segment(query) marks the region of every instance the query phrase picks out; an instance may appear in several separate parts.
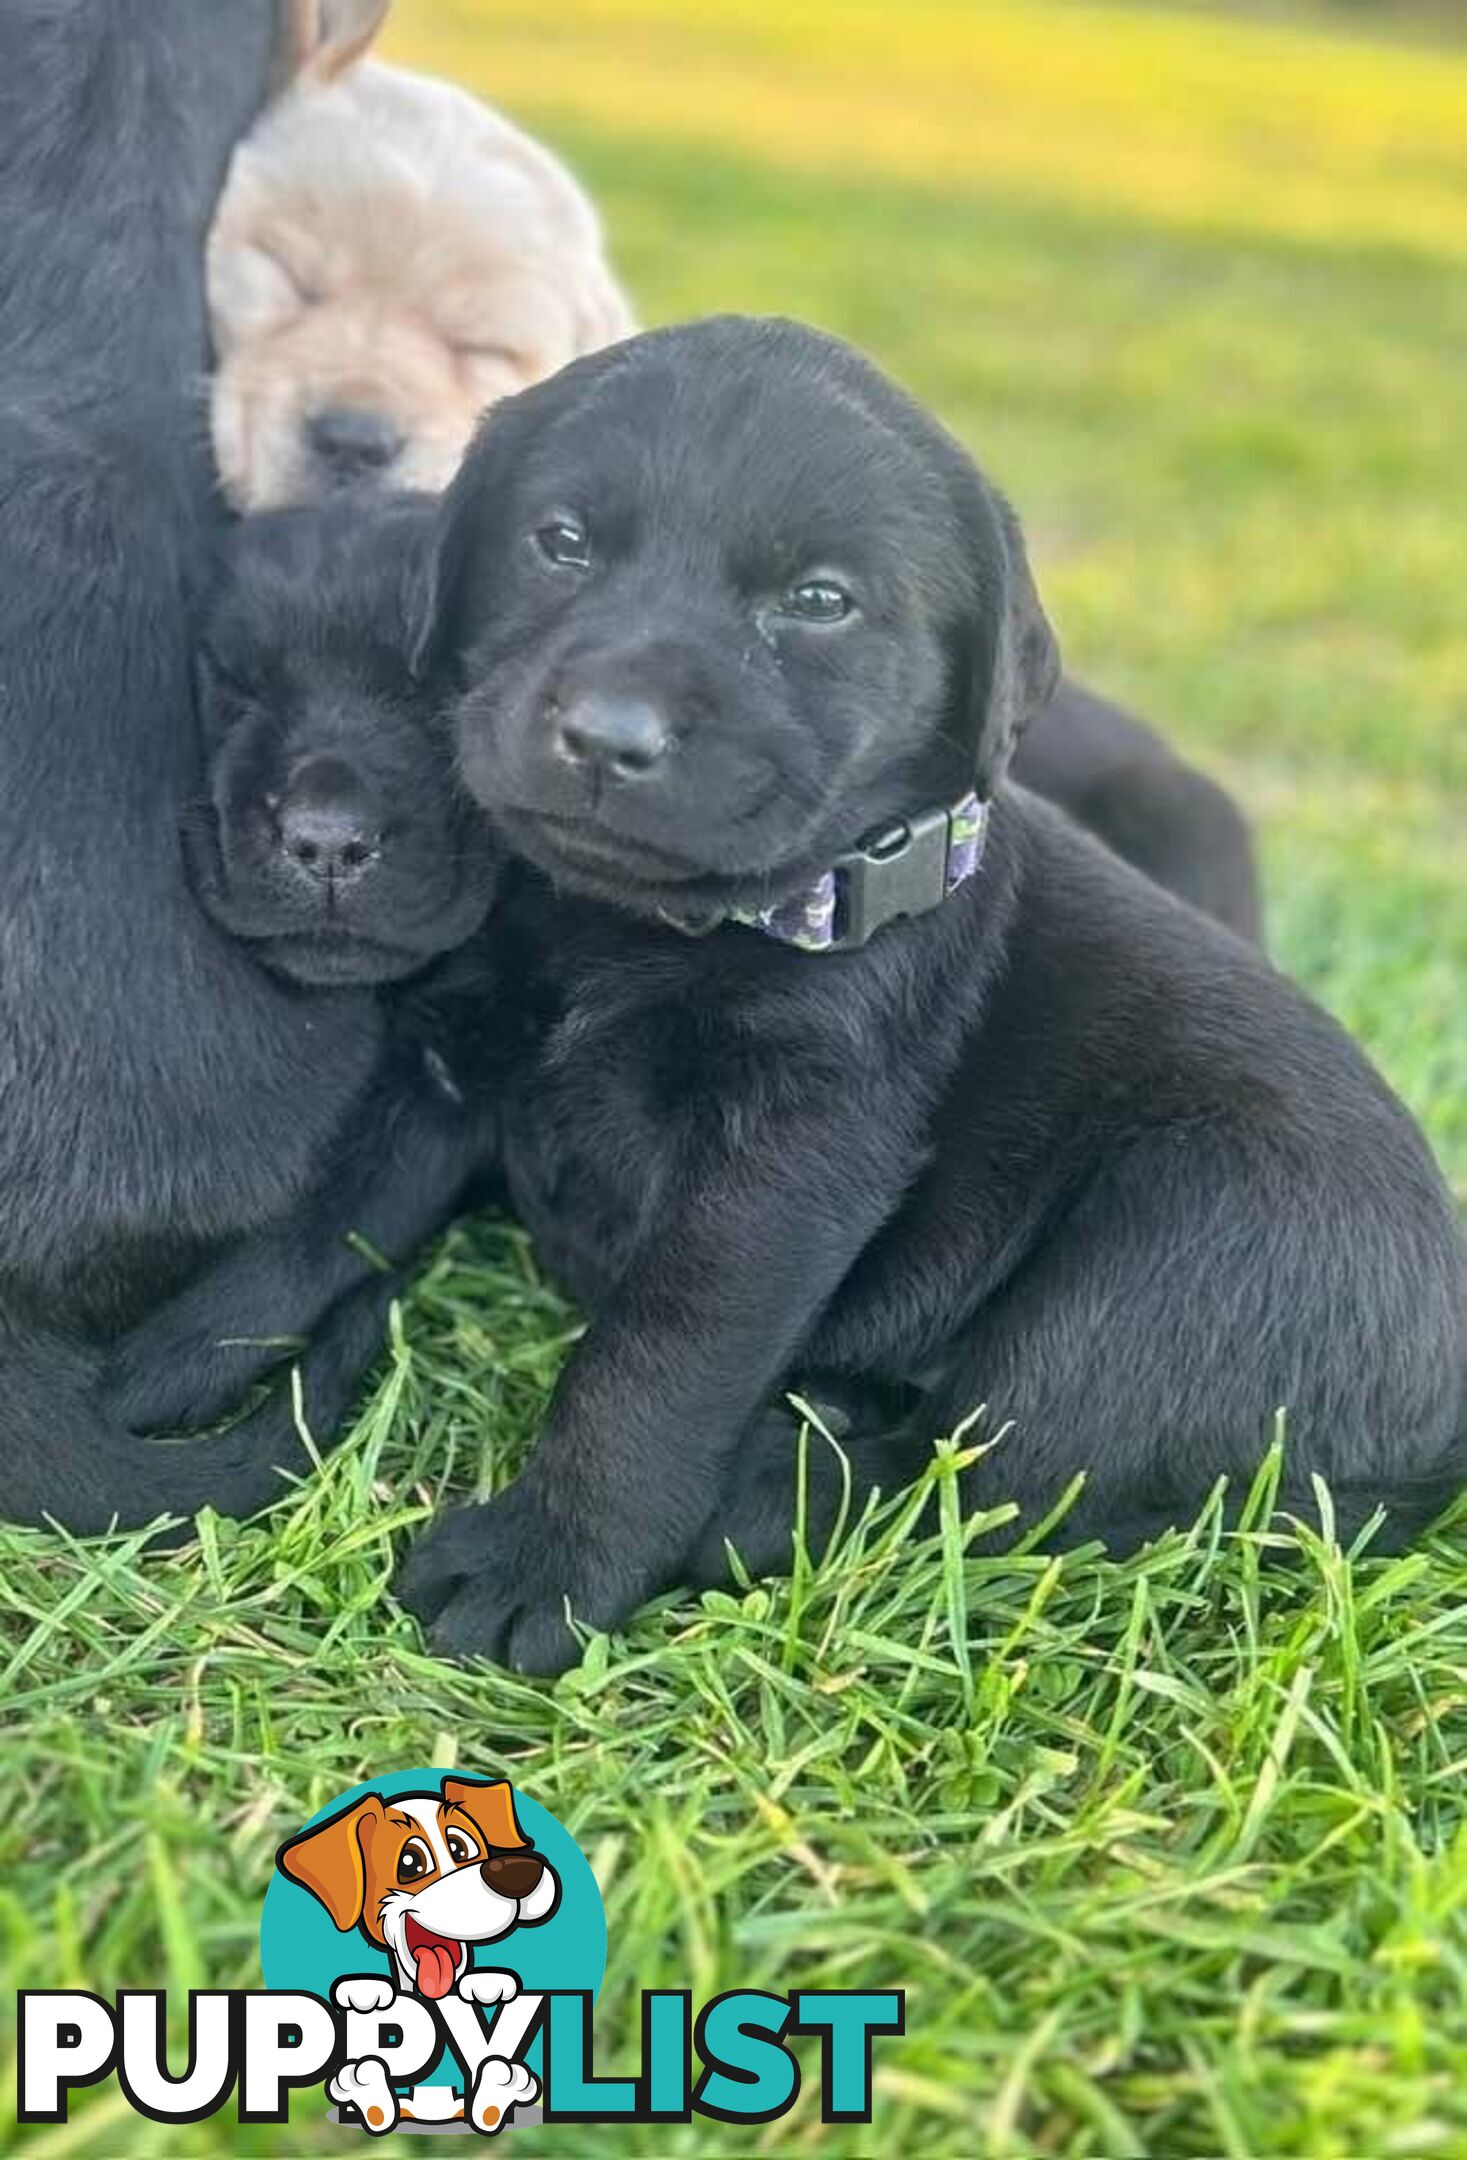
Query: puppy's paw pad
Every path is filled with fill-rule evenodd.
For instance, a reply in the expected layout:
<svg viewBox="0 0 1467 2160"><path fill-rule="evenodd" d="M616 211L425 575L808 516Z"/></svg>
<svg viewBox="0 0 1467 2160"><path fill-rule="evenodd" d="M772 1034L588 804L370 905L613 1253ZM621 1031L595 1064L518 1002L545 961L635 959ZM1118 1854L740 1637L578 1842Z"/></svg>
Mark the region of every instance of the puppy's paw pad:
<svg viewBox="0 0 1467 2160"><path fill-rule="evenodd" d="M354 2107L369 2134L380 2136L396 2129L399 2117L397 2097L388 2081L384 2065L378 2058L367 2058L360 2062L345 2064L328 2083L328 2093L339 2105Z"/></svg>
<svg viewBox="0 0 1467 2160"><path fill-rule="evenodd" d="M539 2082L524 2064L489 2055L481 2064L475 2079L469 2117L476 2129L486 2134L497 2134L516 2107L529 2105L539 2097Z"/></svg>

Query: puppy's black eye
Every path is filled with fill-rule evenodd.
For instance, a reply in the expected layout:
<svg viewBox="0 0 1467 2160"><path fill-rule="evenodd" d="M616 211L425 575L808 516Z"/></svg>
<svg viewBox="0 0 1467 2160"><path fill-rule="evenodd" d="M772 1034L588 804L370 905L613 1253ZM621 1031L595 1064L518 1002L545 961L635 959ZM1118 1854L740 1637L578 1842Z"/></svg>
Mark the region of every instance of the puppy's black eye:
<svg viewBox="0 0 1467 2160"><path fill-rule="evenodd" d="M582 521L572 516L556 517L539 529L535 536L536 544L547 560L558 567L587 570L591 563L591 544L588 529Z"/></svg>
<svg viewBox="0 0 1467 2160"><path fill-rule="evenodd" d="M412 1838L403 1846L397 1865L397 1878L400 1883L411 1884L422 1880L435 1871L431 1855L421 1839Z"/></svg>
<svg viewBox="0 0 1467 2160"><path fill-rule="evenodd" d="M479 1848L471 1837L456 1828L450 1828L445 1833L445 1843L450 1856L456 1865L462 1866L479 1856Z"/></svg>
<svg viewBox="0 0 1467 2160"><path fill-rule="evenodd" d="M845 621L854 610L855 604L850 594L831 580L816 579L803 582L789 591L781 604L781 612L803 622L819 625L833 625Z"/></svg>

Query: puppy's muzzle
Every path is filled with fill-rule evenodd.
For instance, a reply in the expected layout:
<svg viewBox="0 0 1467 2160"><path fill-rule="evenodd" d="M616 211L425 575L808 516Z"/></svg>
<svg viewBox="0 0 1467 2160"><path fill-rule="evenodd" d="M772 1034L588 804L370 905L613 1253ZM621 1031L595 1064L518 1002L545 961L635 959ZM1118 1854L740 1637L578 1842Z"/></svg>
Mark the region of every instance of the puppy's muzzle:
<svg viewBox="0 0 1467 2160"><path fill-rule="evenodd" d="M302 429L307 449L324 482L330 487L345 487L380 480L405 448L405 438L398 424L386 415L365 407L337 406L313 414Z"/></svg>
<svg viewBox="0 0 1467 2160"><path fill-rule="evenodd" d="M545 1864L539 1855L531 1851L493 1854L481 1864L481 1874L486 1885L498 1895L517 1901L523 1900L536 1889L545 1871Z"/></svg>

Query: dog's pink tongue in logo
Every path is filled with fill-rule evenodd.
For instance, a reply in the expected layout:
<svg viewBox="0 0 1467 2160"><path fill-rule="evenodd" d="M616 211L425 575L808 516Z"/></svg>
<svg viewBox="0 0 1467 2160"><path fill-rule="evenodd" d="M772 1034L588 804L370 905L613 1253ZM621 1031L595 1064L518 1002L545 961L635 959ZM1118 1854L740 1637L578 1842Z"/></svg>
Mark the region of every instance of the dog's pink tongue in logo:
<svg viewBox="0 0 1467 2160"><path fill-rule="evenodd" d="M452 1990L457 1969L459 1945L439 1936L424 1928L409 1914L406 1935L407 1948L416 1966L418 1992L431 1999L441 1999Z"/></svg>

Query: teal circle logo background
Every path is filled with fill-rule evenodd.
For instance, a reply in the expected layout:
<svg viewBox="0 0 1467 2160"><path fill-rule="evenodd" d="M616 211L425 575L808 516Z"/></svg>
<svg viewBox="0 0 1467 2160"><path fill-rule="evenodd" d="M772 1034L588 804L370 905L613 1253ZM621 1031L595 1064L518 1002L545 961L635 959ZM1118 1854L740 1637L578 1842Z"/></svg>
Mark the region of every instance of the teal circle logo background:
<svg viewBox="0 0 1467 2160"><path fill-rule="evenodd" d="M575 1840L543 1806L512 1785L515 1813L524 1833L554 1869L562 1886L559 1906L547 1922L516 1929L496 1941L471 1945L470 1966L514 1972L524 1991L585 1990L596 1996L604 1974L607 1946L605 1913L595 1876ZM267 1989L308 1991L330 2001L335 1982L348 1976L393 1975L390 1955L355 1929L340 1932L319 1900L275 1868L265 1896L260 1941L262 1972ZM491 1782L490 1774L474 1769L428 1769L392 1773L349 1787L299 1827L306 1832L374 1792L387 1801L408 1794L439 1793L444 1777ZM447 2052L417 2084L458 2083L460 2074L456 2060ZM524 2058L538 2074L541 2043L537 2037Z"/></svg>

